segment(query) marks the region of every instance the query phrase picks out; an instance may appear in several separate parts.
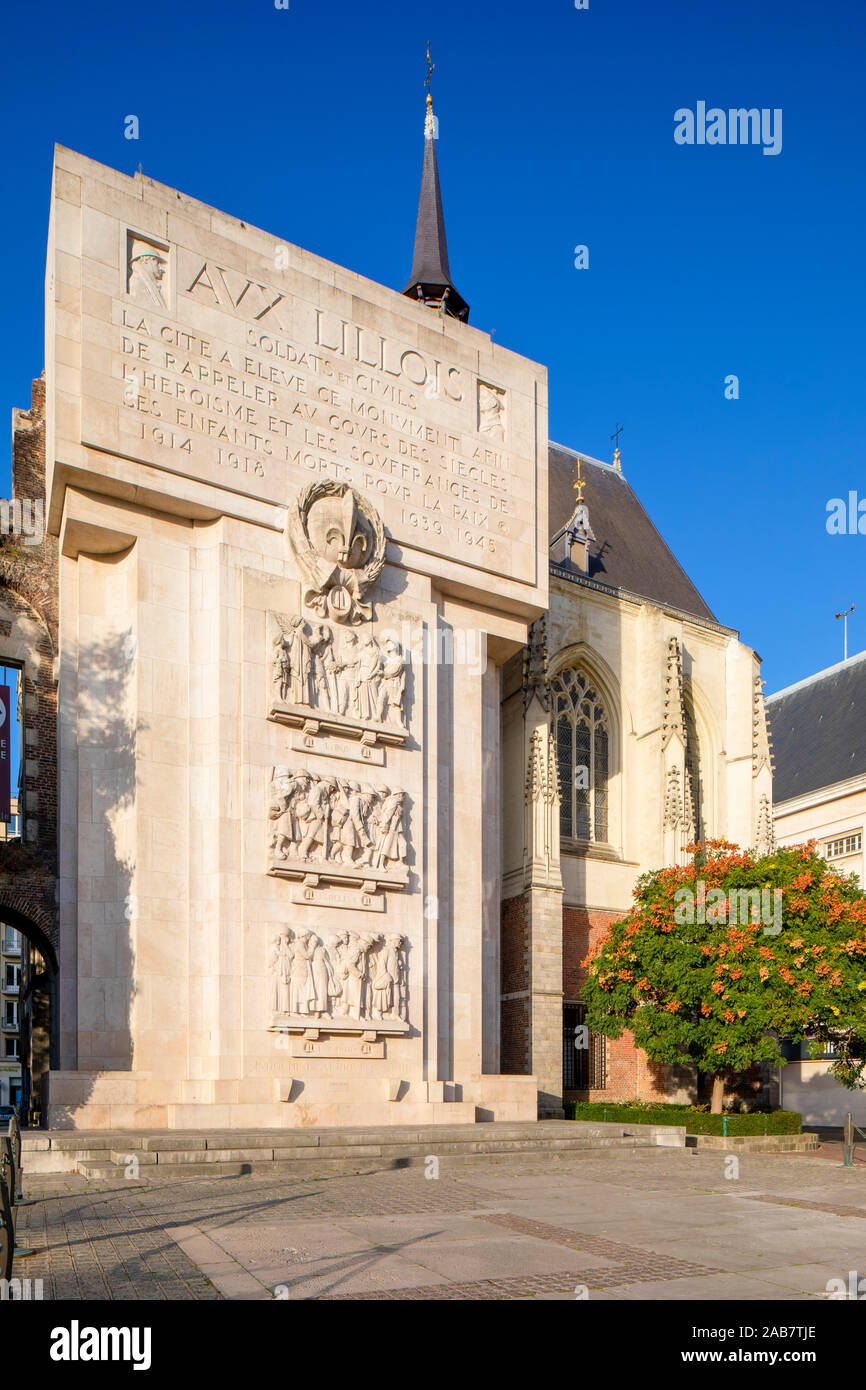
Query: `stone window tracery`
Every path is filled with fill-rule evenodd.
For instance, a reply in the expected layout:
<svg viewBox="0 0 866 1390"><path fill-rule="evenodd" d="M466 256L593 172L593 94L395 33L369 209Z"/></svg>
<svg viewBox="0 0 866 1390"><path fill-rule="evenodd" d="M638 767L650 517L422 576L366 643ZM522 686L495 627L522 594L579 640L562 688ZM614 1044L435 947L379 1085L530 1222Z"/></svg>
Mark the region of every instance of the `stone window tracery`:
<svg viewBox="0 0 866 1390"><path fill-rule="evenodd" d="M557 753L561 797L560 812L560 835L565 838L607 843L608 837L610 756L610 722L603 700L590 676L578 666L561 671L551 682L552 700L552 724Z"/></svg>

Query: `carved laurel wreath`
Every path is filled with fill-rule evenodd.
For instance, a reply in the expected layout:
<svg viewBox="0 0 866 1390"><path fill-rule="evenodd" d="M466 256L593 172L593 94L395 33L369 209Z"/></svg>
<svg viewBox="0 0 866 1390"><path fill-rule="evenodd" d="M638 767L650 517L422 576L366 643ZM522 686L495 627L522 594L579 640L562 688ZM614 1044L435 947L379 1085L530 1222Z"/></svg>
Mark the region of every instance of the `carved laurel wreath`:
<svg viewBox="0 0 866 1390"><path fill-rule="evenodd" d="M300 493L289 517L289 536L299 562L313 575L322 558L311 542L307 528L307 516L314 502L328 496L343 497L348 492L352 492L356 506L372 534L372 555L365 565L354 570L359 592L362 592L379 578L385 562L386 540L384 526L378 513L364 497L355 492L346 483L331 479L312 483Z"/></svg>

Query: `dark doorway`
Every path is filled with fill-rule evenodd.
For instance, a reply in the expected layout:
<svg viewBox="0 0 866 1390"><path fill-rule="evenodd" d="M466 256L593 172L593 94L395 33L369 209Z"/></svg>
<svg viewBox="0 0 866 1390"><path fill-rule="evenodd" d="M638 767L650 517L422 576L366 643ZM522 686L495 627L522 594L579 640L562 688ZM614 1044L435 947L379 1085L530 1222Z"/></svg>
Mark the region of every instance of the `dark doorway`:
<svg viewBox="0 0 866 1390"><path fill-rule="evenodd" d="M578 1002L564 1002L563 1008L563 1092L586 1091L604 1089L606 1083L605 1070L606 1051L604 1037L590 1032L585 1032L585 1006Z"/></svg>
<svg viewBox="0 0 866 1390"><path fill-rule="evenodd" d="M9 1103L16 1106L22 1127L34 1127L41 1123L43 1075L55 1066L55 1038L57 965L53 947L43 932L19 912L0 905L0 951L2 955L2 1012L0 1022L10 1025L2 1030L2 1048L9 1060L16 1059L15 1075L8 1066Z"/></svg>

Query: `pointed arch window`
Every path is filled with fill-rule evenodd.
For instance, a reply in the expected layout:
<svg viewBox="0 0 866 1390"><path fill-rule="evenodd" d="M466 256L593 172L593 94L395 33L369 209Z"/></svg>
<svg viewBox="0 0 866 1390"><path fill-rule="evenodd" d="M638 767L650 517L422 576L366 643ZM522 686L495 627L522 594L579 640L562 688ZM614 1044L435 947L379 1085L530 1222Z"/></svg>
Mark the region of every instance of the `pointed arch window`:
<svg viewBox="0 0 866 1390"><path fill-rule="evenodd" d="M606 843L608 836L610 754L610 722L602 698L588 674L578 668L567 668L552 680L552 724L557 753L560 787L560 835L565 838Z"/></svg>

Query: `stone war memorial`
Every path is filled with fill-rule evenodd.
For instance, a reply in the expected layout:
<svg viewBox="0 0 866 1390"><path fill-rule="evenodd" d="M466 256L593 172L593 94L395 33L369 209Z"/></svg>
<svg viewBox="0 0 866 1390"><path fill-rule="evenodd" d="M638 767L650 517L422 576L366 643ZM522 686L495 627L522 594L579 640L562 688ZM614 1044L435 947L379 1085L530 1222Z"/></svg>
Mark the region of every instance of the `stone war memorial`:
<svg viewBox="0 0 866 1390"><path fill-rule="evenodd" d="M546 371L417 295L396 293L143 176L127 177L67 149L56 149L47 268L46 443L48 526L60 543L58 1063L43 1086L46 1119L51 1126L157 1128L372 1124L536 1118L534 1077L499 1074L500 667L526 644L528 625L548 603Z"/></svg>
<svg viewBox="0 0 866 1390"><path fill-rule="evenodd" d="M774 843L771 754L758 656L708 608L625 479L618 446L610 464L547 440L547 371L474 327L449 269L432 108L428 101L413 265L404 290L386 288L140 174L129 177L61 147L55 153L46 278L46 364L28 409L13 412L13 507L27 497L46 514L42 542L0 549L0 657L18 684L22 750L16 843L0 847L0 924L22 935L22 1109L30 1125L112 1131L416 1125L561 1117L569 1100L697 1099L701 1082L694 1072L652 1064L627 1033L615 1040L586 1033L582 997L591 953L629 906L640 874L688 861L694 841L722 837L765 854Z"/></svg>

